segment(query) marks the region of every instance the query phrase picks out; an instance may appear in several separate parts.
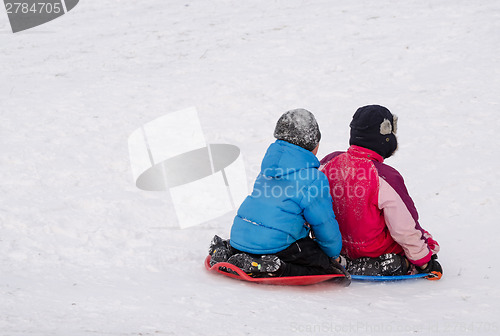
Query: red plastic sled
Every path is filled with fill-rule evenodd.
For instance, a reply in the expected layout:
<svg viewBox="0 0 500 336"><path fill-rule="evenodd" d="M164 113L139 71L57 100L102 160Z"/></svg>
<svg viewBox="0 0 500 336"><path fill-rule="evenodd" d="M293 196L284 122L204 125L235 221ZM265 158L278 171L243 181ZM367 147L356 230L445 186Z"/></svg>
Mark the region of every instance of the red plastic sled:
<svg viewBox="0 0 500 336"><path fill-rule="evenodd" d="M211 257L207 256L205 260L205 266L207 270L215 272L231 278L251 282L272 285L287 285L291 286L300 285L310 285L336 278L345 278L345 276L341 274L313 275L303 276L273 277L275 278L254 278L249 276L242 270L236 266L226 262L220 262L210 267L210 261ZM232 270L238 274L230 273L220 269L222 267Z"/></svg>

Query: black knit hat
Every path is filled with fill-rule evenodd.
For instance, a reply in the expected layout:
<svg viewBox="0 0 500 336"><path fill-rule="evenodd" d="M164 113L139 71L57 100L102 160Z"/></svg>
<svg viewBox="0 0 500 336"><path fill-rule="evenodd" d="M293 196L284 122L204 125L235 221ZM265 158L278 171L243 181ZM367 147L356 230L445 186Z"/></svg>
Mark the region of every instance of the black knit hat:
<svg viewBox="0 0 500 336"><path fill-rule="evenodd" d="M304 109L299 108L299 109L290 110L282 115L278 121L274 132L274 136L276 139L283 140L301 147L307 150L312 151L318 144L321 138L321 134L316 119L312 113Z"/></svg>
<svg viewBox="0 0 500 336"><path fill-rule="evenodd" d="M396 136L397 126L397 116L394 115L385 107L377 105L369 105L360 108L356 111L350 124L351 129L350 136L350 145L355 145L373 150L385 158L390 157L396 150L398 145Z"/></svg>

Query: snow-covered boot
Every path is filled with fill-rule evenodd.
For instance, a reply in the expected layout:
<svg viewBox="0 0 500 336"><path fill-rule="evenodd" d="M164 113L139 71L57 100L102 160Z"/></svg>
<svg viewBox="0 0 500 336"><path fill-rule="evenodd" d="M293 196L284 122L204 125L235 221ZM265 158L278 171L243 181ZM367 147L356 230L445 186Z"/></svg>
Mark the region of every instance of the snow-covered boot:
<svg viewBox="0 0 500 336"><path fill-rule="evenodd" d="M234 255L229 258L228 262L238 267L248 274L254 276L258 276L263 273L271 273L270 276L279 270L282 263L278 257L274 255L263 255L259 257L250 255L245 253L239 253Z"/></svg>
<svg viewBox="0 0 500 336"><path fill-rule="evenodd" d="M391 276L404 275L408 274L409 264L407 260L406 257L397 254L391 253L393 254L385 254L379 257L381 267L382 275Z"/></svg>
<svg viewBox="0 0 500 336"><path fill-rule="evenodd" d="M357 275L380 276L388 276L405 275L408 271L408 264L406 258L397 254L392 253L382 255L376 258L364 257L352 260L348 260L347 265L347 271L351 274Z"/></svg>
<svg viewBox="0 0 500 336"><path fill-rule="evenodd" d="M223 240L220 236L215 235L212 240L210 244L208 253L211 257L210 261L210 265L212 266L217 263L222 262L226 262L229 258L231 254L231 248L229 244L229 240Z"/></svg>

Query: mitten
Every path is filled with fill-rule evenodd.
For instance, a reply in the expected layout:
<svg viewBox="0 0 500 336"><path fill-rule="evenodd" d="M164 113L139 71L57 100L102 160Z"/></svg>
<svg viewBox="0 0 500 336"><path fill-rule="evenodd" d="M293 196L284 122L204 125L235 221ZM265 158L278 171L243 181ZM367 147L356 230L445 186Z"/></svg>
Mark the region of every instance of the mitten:
<svg viewBox="0 0 500 336"><path fill-rule="evenodd" d="M421 267L416 268L419 273L429 273L429 275L426 279L433 280L439 280L442 276L443 271L441 266L439 262L437 260L437 255L433 255L431 259L427 264L425 268Z"/></svg>

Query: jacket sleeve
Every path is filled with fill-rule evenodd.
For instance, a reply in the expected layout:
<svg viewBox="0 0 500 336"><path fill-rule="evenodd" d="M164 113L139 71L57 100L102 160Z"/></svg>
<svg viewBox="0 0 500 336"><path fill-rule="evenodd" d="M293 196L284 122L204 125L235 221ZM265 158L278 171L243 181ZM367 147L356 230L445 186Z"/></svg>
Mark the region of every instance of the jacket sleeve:
<svg viewBox="0 0 500 336"><path fill-rule="evenodd" d="M317 242L324 252L330 257L338 257L342 247L342 240L340 230L333 211L332 203L332 199L330 195L328 181L326 177L323 173L319 172L318 178L309 186L302 199L301 205L304 210L304 217L311 227Z"/></svg>
<svg viewBox="0 0 500 336"><path fill-rule="evenodd" d="M379 177L379 186L378 207L383 211L386 224L392 237L403 249L407 258L414 264L418 266L422 266L429 261L433 253L439 252L439 245L433 240L431 235L420 227L414 206L413 202L408 194L402 178L398 181L399 185L399 193L384 179Z"/></svg>

